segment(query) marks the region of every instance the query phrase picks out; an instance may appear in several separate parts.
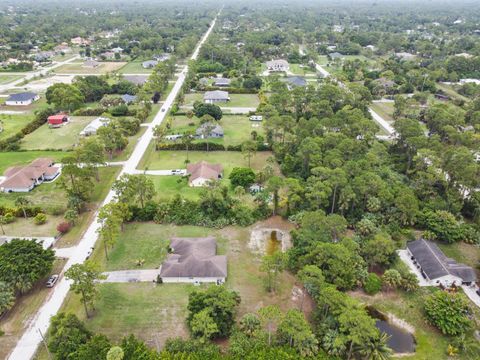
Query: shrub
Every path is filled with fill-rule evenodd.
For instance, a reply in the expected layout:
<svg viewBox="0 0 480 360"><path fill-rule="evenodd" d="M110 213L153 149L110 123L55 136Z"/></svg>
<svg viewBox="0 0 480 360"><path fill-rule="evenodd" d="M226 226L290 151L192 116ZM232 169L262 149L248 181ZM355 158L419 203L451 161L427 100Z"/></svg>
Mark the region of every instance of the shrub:
<svg viewBox="0 0 480 360"><path fill-rule="evenodd" d="M11 212L7 212L4 216L5 221L7 224L12 223L16 220L16 219L15 215Z"/></svg>
<svg viewBox="0 0 480 360"><path fill-rule="evenodd" d="M42 213L38 213L34 218L34 223L37 225L41 225L46 223L47 222L47 218L46 214Z"/></svg>
<svg viewBox="0 0 480 360"><path fill-rule="evenodd" d="M71 224L68 222L63 222L57 225L57 231L62 234L64 234L68 232L71 228Z"/></svg>
<svg viewBox="0 0 480 360"><path fill-rule="evenodd" d="M247 188L252 185L255 181L255 175L254 171L250 168L246 168L234 167L229 177L231 184L232 188L237 188L235 187L240 186L244 188Z"/></svg>
<svg viewBox="0 0 480 360"><path fill-rule="evenodd" d="M369 273L365 282L364 289L367 294L372 295L376 294L377 293L381 290L382 286L382 281L380 277L374 273Z"/></svg>

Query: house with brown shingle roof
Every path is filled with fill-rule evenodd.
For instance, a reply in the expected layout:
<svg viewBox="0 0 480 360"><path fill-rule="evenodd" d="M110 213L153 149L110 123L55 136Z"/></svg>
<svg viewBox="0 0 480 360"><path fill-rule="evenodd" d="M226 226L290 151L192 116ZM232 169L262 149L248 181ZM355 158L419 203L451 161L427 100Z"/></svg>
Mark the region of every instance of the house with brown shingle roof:
<svg viewBox="0 0 480 360"><path fill-rule="evenodd" d="M211 164L204 161L200 161L202 162L187 165L187 173L189 176L189 185L193 187L198 187L207 185L210 181L214 181L218 180L222 178L223 167L219 164Z"/></svg>
<svg viewBox="0 0 480 360"><path fill-rule="evenodd" d="M170 245L171 252L162 265L160 271L160 276L163 282L192 283L200 283L213 282L219 284L224 283L227 276L227 259L225 255L216 255L217 246L216 245L216 239L211 236L206 238L172 238Z"/></svg>
<svg viewBox="0 0 480 360"><path fill-rule="evenodd" d="M0 184L1 191L9 193L12 192L30 192L35 186L39 185L45 181L52 181L60 174L60 168L53 166L54 163L52 159L48 158L38 158L26 166L17 166L8 168L5 172L4 175L6 179Z"/></svg>

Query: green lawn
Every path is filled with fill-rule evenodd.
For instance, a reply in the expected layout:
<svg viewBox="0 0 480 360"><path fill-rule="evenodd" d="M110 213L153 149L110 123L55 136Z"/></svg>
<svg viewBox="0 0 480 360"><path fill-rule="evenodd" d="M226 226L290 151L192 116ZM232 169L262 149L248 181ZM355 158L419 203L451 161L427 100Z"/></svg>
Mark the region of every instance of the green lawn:
<svg viewBox="0 0 480 360"><path fill-rule="evenodd" d="M183 198L191 200L197 200L199 197L202 189L188 186L187 181L180 176L147 176L154 182L155 188L157 192L157 199L160 200L170 199L171 198L178 194L180 194Z"/></svg>
<svg viewBox="0 0 480 360"><path fill-rule="evenodd" d="M83 67L84 61L80 62L74 62L63 65L53 70L55 73L60 74L64 73L65 74L107 74L105 73L115 72L126 64L123 62L103 62L98 66L94 68L90 67Z"/></svg>
<svg viewBox="0 0 480 360"><path fill-rule="evenodd" d="M257 107L259 104L259 100L257 94L230 94L230 101L226 103L216 103L221 107ZM185 105L192 106L195 101L203 101L203 93L191 93L185 95Z"/></svg>
<svg viewBox="0 0 480 360"><path fill-rule="evenodd" d="M388 121L393 121L394 104L393 103L389 103L381 102L383 103L374 102L376 103L372 103L370 107L376 112L384 119Z"/></svg>
<svg viewBox="0 0 480 360"><path fill-rule="evenodd" d="M21 142L21 146L23 149L32 150L57 149L66 150L73 148L74 145L77 144L80 138L80 133L86 125L88 125L96 117L84 117L72 116L69 123L59 128L52 128L46 123L32 133L27 135Z"/></svg>
<svg viewBox="0 0 480 360"><path fill-rule="evenodd" d="M23 77L24 76L18 75L2 75L4 74L0 75L0 84L6 84L14 81L19 79Z"/></svg>
<svg viewBox="0 0 480 360"><path fill-rule="evenodd" d="M29 123L33 120L33 116L28 114L12 115L0 114L0 121L2 122L3 130L0 134L0 140L7 138L17 133Z"/></svg>
<svg viewBox="0 0 480 360"><path fill-rule="evenodd" d="M48 157L54 159L55 161L59 161L69 153L58 151L22 151L20 152L0 152L0 173L3 173L8 168L12 166L26 165L32 161L40 157Z"/></svg>
<svg viewBox="0 0 480 360"><path fill-rule="evenodd" d="M151 145L138 167L144 170L147 166L149 170L178 169L185 168L186 151L154 151ZM212 163L219 163L223 165L226 178L234 167L247 167L248 163L241 152L225 151L212 151L208 152L202 151L189 151L189 159L192 164L203 160ZM255 170L260 170L265 164L268 157L272 156L272 152L257 152L255 156L251 160L251 167Z"/></svg>
<svg viewBox="0 0 480 360"><path fill-rule="evenodd" d="M238 145L252 138L252 131L255 131L259 135L264 135L263 125L260 123L250 121L247 115L224 115L218 123L224 130L224 138L213 138L208 140L211 142L227 145ZM191 119L185 116L175 116L172 120L170 129L167 134L180 134L184 133L188 130L195 131L200 125L200 120L195 117ZM205 140L197 140L202 142Z"/></svg>
<svg viewBox="0 0 480 360"><path fill-rule="evenodd" d="M317 72L316 71L311 69L311 68L306 65L296 64L290 64L289 66L290 70L293 74L303 76L309 74L314 74Z"/></svg>
<svg viewBox="0 0 480 360"><path fill-rule="evenodd" d="M126 64L118 70L119 73L134 74L148 74L152 72L152 69L146 69L142 67L143 60L141 61L136 60Z"/></svg>

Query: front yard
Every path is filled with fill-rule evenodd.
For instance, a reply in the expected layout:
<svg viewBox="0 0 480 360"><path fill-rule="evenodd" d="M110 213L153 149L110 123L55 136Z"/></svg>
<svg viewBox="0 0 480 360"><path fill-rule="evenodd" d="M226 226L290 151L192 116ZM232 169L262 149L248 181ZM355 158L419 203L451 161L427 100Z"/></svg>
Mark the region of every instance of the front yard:
<svg viewBox="0 0 480 360"><path fill-rule="evenodd" d="M258 107L259 103L259 97L255 94L229 94L230 100L226 103L217 103L215 104L221 107L243 107L254 108ZM197 92L199 93L190 93L185 95L185 100L184 105L189 106L193 106L194 101L199 101L203 102L203 93Z"/></svg>
<svg viewBox="0 0 480 360"><path fill-rule="evenodd" d="M190 187L188 184L186 179L184 179L180 176L148 176L153 182L157 191L156 200L167 200L172 198L179 193L183 198L191 200L195 200L199 199L200 194L202 190L201 188Z"/></svg>

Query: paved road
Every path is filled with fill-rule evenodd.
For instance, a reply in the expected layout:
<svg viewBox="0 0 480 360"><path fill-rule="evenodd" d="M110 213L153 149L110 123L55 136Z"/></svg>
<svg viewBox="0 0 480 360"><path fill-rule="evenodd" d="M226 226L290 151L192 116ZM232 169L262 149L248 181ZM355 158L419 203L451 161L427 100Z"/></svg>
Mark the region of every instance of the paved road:
<svg viewBox="0 0 480 360"><path fill-rule="evenodd" d="M28 360L33 358L39 345L42 340L39 330L44 334L48 331L51 317L55 315L60 309L69 291L70 282L63 277L61 279L53 289L51 294L35 315L14 349L8 358L10 360ZM166 111L159 111L146 131L139 140L131 156L125 163L119 176L126 173L134 173L136 168L153 137L153 127L161 123L165 117L168 108L172 105L179 91L183 85L187 68L181 72L173 88L162 107ZM63 269L62 274L74 264L83 263L98 239L97 231L99 227L96 214L94 219L90 225ZM199 50L210 34L216 22L216 17L212 22L209 28L200 41L191 57L194 61L198 56ZM102 206L114 200L114 192L111 190L102 204Z"/></svg>
<svg viewBox="0 0 480 360"><path fill-rule="evenodd" d="M77 55L64 61L54 63L54 64L45 68L32 72L23 73L25 76L20 79L14 81L0 86L0 92L4 92L15 87L20 84L25 80L29 80L35 77L42 75L46 75L50 71L54 69L74 61L78 59L81 56Z"/></svg>
<svg viewBox="0 0 480 360"><path fill-rule="evenodd" d="M107 279L99 281L102 283L117 283L140 282L152 282L156 280L160 272L160 269L142 269L140 270L124 270L108 272L102 273L107 276Z"/></svg>

